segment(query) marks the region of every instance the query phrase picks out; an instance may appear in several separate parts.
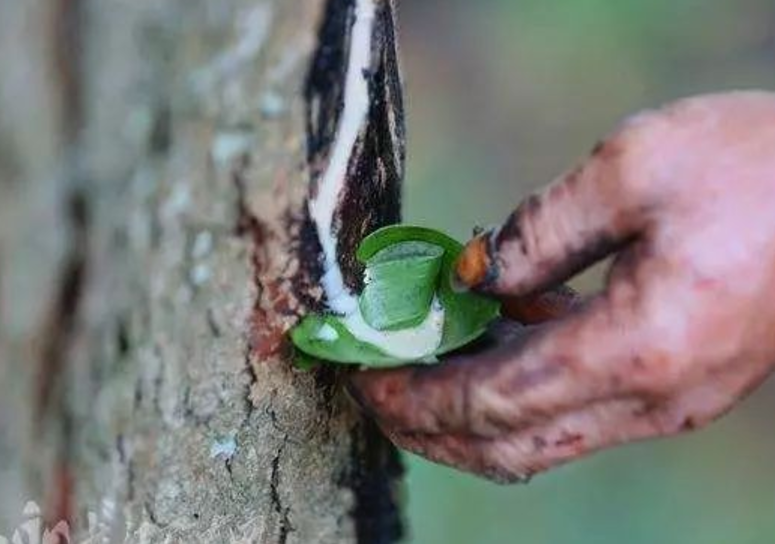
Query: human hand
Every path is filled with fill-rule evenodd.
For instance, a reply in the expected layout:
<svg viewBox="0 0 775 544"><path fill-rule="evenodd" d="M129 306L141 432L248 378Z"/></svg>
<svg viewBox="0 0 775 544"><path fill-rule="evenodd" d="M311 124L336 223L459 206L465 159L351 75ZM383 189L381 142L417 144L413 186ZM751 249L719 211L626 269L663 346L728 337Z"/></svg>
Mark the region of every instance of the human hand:
<svg viewBox="0 0 775 544"><path fill-rule="evenodd" d="M613 135L599 144L585 162L521 204L501 228L471 240L457 266L460 281L482 292L520 297L544 292L609 254L616 253L603 292L580 304L553 300L550 313L568 313L538 325L501 333L496 346L479 353L455 355L439 365L355 373L350 390L396 444L427 458L501 481L513 481L616 444L696 429L724 413L767 376L775 360L775 93L739 92L695 97L631 117ZM516 311L527 317L523 298Z"/></svg>

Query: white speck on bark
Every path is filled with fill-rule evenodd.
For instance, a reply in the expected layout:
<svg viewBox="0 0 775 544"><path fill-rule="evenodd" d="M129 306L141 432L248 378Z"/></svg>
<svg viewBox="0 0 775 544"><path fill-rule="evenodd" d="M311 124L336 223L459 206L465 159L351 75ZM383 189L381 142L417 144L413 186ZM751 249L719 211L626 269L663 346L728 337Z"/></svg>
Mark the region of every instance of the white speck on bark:
<svg viewBox="0 0 775 544"><path fill-rule="evenodd" d="M210 458L213 459L221 457L226 461L229 461L236 454L237 448L237 443L234 434L220 440L215 441L210 448Z"/></svg>
<svg viewBox="0 0 775 544"><path fill-rule="evenodd" d="M268 91L262 95L259 106L260 112L264 118L273 120L278 118L284 114L287 110L287 106L282 96L278 93L274 91Z"/></svg>
<svg viewBox="0 0 775 544"><path fill-rule="evenodd" d="M249 152L255 144L255 136L252 131L244 130L233 130L235 131L221 132L216 135L213 141L211 152L214 162L220 167L228 166L233 160Z"/></svg>
<svg viewBox="0 0 775 544"><path fill-rule="evenodd" d="M200 286L204 284L209 281L212 275L210 269L207 265L200 263L193 267L190 273L190 281L196 286Z"/></svg>
<svg viewBox="0 0 775 544"><path fill-rule="evenodd" d="M204 230L197 233L192 246L191 255L194 259L201 259L210 254L213 246L213 236L210 231Z"/></svg>

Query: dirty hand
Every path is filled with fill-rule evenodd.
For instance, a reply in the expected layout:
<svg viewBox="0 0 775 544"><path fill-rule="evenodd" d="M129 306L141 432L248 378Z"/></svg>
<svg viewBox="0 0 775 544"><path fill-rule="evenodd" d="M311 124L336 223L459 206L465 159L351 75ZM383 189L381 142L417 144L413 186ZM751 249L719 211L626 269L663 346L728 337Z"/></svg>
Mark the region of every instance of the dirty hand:
<svg viewBox="0 0 775 544"><path fill-rule="evenodd" d="M765 378L775 361L775 93L741 92L691 98L629 119L611 137L600 143L586 161L522 204L500 229L471 240L458 264L459 280L481 292L519 297L544 292L607 255L616 254L602 294L568 308L564 316L522 330L494 348L474 354L456 356L438 366L364 372L353 375L351 390L396 444L428 458L501 481L512 481L616 444L695 429L724 413Z"/></svg>

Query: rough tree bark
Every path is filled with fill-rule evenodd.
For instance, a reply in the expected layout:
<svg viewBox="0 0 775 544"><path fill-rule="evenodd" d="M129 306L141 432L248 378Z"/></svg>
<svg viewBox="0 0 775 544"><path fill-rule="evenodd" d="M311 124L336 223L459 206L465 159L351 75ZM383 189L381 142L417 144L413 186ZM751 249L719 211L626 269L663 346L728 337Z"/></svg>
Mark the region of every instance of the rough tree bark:
<svg viewBox="0 0 775 544"><path fill-rule="evenodd" d="M374 2L376 13L367 78L370 96L369 114L349 161L347 182L337 214L339 260L349 285L356 283L359 271L349 258L360 237L376 226L397 220L403 160L401 100L394 45L392 0L28 0L0 4L0 534L10 537L28 500L39 504L48 523L66 519L75 534L91 532L95 542L393 542L402 533L395 493L402 472L395 450L353 410L340 391L340 375L328 369L303 374L291 367L285 333L303 312L321 307L319 240L304 204L308 186L317 189L341 115L351 31L359 3Z"/></svg>

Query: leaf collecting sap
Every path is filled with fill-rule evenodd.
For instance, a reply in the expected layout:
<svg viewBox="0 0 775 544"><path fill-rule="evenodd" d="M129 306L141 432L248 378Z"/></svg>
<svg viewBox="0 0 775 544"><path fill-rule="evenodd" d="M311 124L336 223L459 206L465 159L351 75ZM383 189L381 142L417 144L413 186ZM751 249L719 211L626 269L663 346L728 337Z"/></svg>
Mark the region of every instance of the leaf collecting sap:
<svg viewBox="0 0 775 544"><path fill-rule="evenodd" d="M444 251L441 247L425 242L408 241L394 244L378 252L366 262L365 287L359 298L360 311L368 324L379 330L397 330L416 326L423 322L428 314L435 294Z"/></svg>
<svg viewBox="0 0 775 544"><path fill-rule="evenodd" d="M358 309L345 316L331 314L306 316L291 332L292 341L303 354L336 363L355 364L373 367L386 367L418 362L427 363L436 362L438 356L468 344L484 333L488 324L498 316L499 303L472 293L458 293L453 290L450 281L455 261L464 247L460 243L438 231L421 227L394 225L377 230L362 241L356 253L357 259L365 265L365 287L358 300Z"/></svg>

